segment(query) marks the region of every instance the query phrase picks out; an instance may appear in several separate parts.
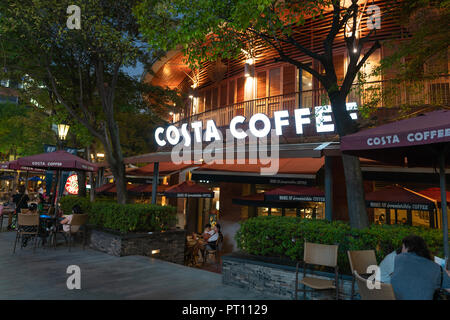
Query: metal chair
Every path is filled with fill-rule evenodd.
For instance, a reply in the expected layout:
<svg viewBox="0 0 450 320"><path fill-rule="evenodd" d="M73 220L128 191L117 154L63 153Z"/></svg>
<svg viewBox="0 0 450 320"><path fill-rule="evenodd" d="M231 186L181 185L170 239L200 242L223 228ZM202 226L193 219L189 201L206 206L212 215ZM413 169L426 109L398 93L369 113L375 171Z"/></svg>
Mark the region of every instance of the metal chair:
<svg viewBox="0 0 450 320"><path fill-rule="evenodd" d="M32 236L34 240L34 244L33 253L35 250L38 236L39 232L39 215L35 214L30 215L30 214L19 213L18 216L18 223L14 245L13 253L15 253L16 245L19 240L19 239L23 239L23 236L26 235ZM26 229L28 229L32 228L33 226L35 230L31 231L27 231ZM26 227L31 227L29 228L24 228Z"/></svg>
<svg viewBox="0 0 450 320"><path fill-rule="evenodd" d="M353 300L355 293L354 289L356 280L354 274L355 271L364 278L368 278L371 274L367 273L367 268L372 265L377 265L377 262L374 250L357 250L351 251L347 251L350 264L351 271L353 276L352 282L351 299Z"/></svg>
<svg viewBox="0 0 450 320"><path fill-rule="evenodd" d="M363 278L359 275L357 271L354 271L354 276L356 280L358 287L359 292L362 300L396 300L395 294L393 288L391 284L379 282L378 285L380 286L378 290L377 288L369 289L367 284L367 280Z"/></svg>
<svg viewBox="0 0 450 320"><path fill-rule="evenodd" d="M71 222L69 225L69 231L64 233L68 234L69 252L73 243L73 236L76 234L82 233L83 235L83 249L84 251L86 240L87 231L86 229L86 225L88 218L88 214L74 214L73 213Z"/></svg>
<svg viewBox="0 0 450 320"><path fill-rule="evenodd" d="M304 299L306 299L306 292L313 292L316 290L330 290L332 289L336 291L336 299L340 298L339 297L338 268L337 262L338 254L338 245L327 245L305 242L304 249L304 260L297 262L296 269L295 296L296 301L298 297L298 291L303 291L304 295ZM335 280L327 279L322 279L314 277L310 277L306 276L306 272L309 266L322 266L334 268L335 274ZM298 279L299 267L302 263L303 271L303 279L299 282L304 285L302 290L297 287L299 283ZM308 291L306 287L312 288ZM311 275L313 275L313 270L311 270Z"/></svg>
<svg viewBox="0 0 450 320"><path fill-rule="evenodd" d="M215 261L217 264L217 268L219 267L220 263L220 258L221 248L223 241L223 235L220 233L217 240L216 241L216 249L213 250L206 247L204 251L204 259L203 264L205 264L209 255L214 255L215 259Z"/></svg>

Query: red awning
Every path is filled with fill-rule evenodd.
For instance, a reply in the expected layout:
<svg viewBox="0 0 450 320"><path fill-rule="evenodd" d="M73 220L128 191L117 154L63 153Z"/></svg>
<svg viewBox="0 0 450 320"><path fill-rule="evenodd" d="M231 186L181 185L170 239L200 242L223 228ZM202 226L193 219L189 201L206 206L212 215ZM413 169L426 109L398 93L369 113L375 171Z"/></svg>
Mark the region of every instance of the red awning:
<svg viewBox="0 0 450 320"><path fill-rule="evenodd" d="M296 185L286 185L265 192L264 195L265 200L272 201L290 201L321 202L325 202L325 193L321 190L315 187L311 187Z"/></svg>
<svg viewBox="0 0 450 320"><path fill-rule="evenodd" d="M366 194L365 198L368 207L373 208L399 209L410 210L415 210L430 211L435 208L435 203L423 196L408 189L398 186L391 186Z"/></svg>
<svg viewBox="0 0 450 320"><path fill-rule="evenodd" d="M185 181L167 189L164 194L168 197L187 198L214 198L214 193L210 191L210 190L191 181Z"/></svg>
<svg viewBox="0 0 450 320"><path fill-rule="evenodd" d="M159 165L159 170L158 170L160 175L166 175L175 172L181 171L188 168L201 166L200 164L176 164L172 162L160 162ZM153 175L154 167L154 163L151 163L147 165L139 168L136 168L127 172L127 175L134 175L151 176Z"/></svg>
<svg viewBox="0 0 450 320"><path fill-rule="evenodd" d="M59 169L68 170L97 171L97 167L96 165L86 160L71 154L62 150L52 152L39 154L20 158L16 160L19 167L44 168L44 169L57 170Z"/></svg>
<svg viewBox="0 0 450 320"><path fill-rule="evenodd" d="M440 203L441 201L441 189L439 188L429 188L418 192L419 193L432 199ZM450 203L450 191L447 191L446 193L447 203Z"/></svg>

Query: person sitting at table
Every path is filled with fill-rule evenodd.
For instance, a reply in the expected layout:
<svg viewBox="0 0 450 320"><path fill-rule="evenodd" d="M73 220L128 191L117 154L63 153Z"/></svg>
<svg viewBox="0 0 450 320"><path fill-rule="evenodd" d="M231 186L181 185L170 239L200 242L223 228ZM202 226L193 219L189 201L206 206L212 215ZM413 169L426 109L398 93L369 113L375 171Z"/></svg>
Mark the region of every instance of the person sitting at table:
<svg viewBox="0 0 450 320"><path fill-rule="evenodd" d="M394 261L396 256L402 252L402 248L401 247L397 249L388 254L381 262L379 266L380 276L380 281L384 283L390 283L391 281L391 277L394 271Z"/></svg>
<svg viewBox="0 0 450 320"><path fill-rule="evenodd" d="M206 249L211 250L216 250L216 243L219 238L219 237L223 238L223 236L221 232L221 228L220 224L216 224L214 228L214 233L208 240L206 245Z"/></svg>
<svg viewBox="0 0 450 320"><path fill-rule="evenodd" d="M205 225L205 229L202 235L203 240L208 241L209 238L214 234L214 230L211 227L211 223L210 225L209 223Z"/></svg>
<svg viewBox="0 0 450 320"><path fill-rule="evenodd" d="M411 235L402 239L402 253L396 256L394 264L394 271L391 280L395 295L397 300L432 300L435 292L438 288L450 289L450 271L444 270L441 266L434 262L429 250L423 238L415 235Z"/></svg>
<svg viewBox="0 0 450 320"><path fill-rule="evenodd" d="M76 204L72 208L72 214L70 215L64 216L64 219L60 221L60 223L63 227L63 231L66 232L71 232L69 231L76 232L77 232L79 227L79 226L70 226L73 216L73 214L82 214L82 210L80 206Z"/></svg>

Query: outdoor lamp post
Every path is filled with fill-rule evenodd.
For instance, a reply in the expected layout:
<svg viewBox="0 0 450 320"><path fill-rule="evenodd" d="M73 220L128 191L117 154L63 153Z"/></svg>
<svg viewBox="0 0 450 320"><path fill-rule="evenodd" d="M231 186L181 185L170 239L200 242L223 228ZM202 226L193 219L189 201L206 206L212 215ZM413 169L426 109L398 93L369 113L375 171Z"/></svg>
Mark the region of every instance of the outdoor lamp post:
<svg viewBox="0 0 450 320"><path fill-rule="evenodd" d="M58 137L61 141L65 141L68 133L68 131L70 127L69 125L62 123L57 125L58 133Z"/></svg>

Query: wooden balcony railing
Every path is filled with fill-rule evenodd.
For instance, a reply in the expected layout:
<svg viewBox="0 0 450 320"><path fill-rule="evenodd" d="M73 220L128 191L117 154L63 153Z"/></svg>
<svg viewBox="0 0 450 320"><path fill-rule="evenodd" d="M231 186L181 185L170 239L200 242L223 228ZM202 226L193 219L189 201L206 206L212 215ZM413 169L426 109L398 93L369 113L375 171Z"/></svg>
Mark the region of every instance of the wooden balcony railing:
<svg viewBox="0 0 450 320"><path fill-rule="evenodd" d="M439 105L450 106L450 75L444 75L437 78L424 80L410 81L385 81L369 82L362 85L354 85L350 93L347 97L347 102L356 102L358 106L369 105L376 107L398 107L406 105ZM273 118L273 112L283 110L287 110L292 115L295 108L310 108L317 106L326 105L330 103L325 90L323 89L318 89L268 97L240 102L230 105L207 111L186 117L181 114L177 115L180 120L174 123L176 125L198 121L202 121L204 128L207 120L214 120L217 127L227 126L233 117L240 115L244 116L248 119L254 114L259 113L263 113Z"/></svg>

